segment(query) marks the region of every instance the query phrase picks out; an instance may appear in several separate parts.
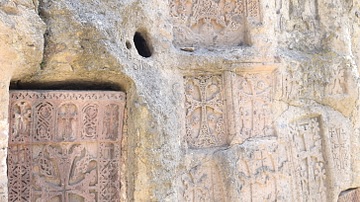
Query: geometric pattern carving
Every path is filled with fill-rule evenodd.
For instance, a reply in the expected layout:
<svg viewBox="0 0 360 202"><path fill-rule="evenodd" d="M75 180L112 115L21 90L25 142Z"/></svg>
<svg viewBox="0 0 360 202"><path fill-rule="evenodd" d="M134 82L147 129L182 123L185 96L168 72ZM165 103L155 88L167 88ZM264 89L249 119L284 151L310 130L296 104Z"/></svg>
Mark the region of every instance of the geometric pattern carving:
<svg viewBox="0 0 360 202"><path fill-rule="evenodd" d="M10 131L8 157L9 201L44 201L67 202L72 201L76 202L91 201L119 201L120 179L120 143L122 130L125 96L123 92L112 92L38 91L12 91L10 95Z"/></svg>
<svg viewBox="0 0 360 202"><path fill-rule="evenodd" d="M219 75L199 75L201 76L185 77L185 91L186 123L186 140L190 148L205 148L227 145L227 133L225 132L224 111L222 77Z"/></svg>
<svg viewBox="0 0 360 202"><path fill-rule="evenodd" d="M310 118L306 118L296 121L290 125L290 140L292 147L294 151L292 151L294 162L294 169L297 179L296 186L300 188L300 192L298 196L300 201L326 201L326 184L325 180L326 176L325 169L325 163L324 158L322 153L323 149L321 139L322 141L322 137L320 126L320 117L314 117Z"/></svg>
<svg viewBox="0 0 360 202"><path fill-rule="evenodd" d="M244 1L232 0L190 0L186 1L180 0L170 0L170 14L173 19L175 44L182 46L236 46L245 42L246 25L245 21L249 18L258 22L260 21L260 5L259 0L248 0Z"/></svg>

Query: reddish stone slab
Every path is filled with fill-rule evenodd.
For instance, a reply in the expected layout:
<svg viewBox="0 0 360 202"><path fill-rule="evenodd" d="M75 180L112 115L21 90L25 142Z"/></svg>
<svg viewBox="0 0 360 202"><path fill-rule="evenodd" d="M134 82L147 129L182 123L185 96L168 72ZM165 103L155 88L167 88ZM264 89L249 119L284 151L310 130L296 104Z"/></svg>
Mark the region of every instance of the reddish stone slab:
<svg viewBox="0 0 360 202"><path fill-rule="evenodd" d="M339 194L338 202L360 202L360 189L358 188L355 189L349 190L342 192L341 192L340 196Z"/></svg>
<svg viewBox="0 0 360 202"><path fill-rule="evenodd" d="M81 201L119 201L120 179L120 143L122 131L125 102L125 94L121 92L81 91L11 91L10 95L9 142L8 157L9 201L52 201L56 202Z"/></svg>

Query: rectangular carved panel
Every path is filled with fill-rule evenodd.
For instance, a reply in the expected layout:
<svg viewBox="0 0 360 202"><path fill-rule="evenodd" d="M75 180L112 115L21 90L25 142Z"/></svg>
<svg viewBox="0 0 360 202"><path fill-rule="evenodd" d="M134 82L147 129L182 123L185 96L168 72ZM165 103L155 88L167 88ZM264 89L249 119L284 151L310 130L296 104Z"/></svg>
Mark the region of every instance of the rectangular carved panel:
<svg viewBox="0 0 360 202"><path fill-rule="evenodd" d="M232 144L240 144L250 138L257 138L271 136L275 135L273 127L273 122L271 106L272 102L272 72L252 72L243 74L227 73L226 79L228 82L227 86L231 86L230 98L228 100L228 104L231 128L231 133L235 134L232 140Z"/></svg>
<svg viewBox="0 0 360 202"><path fill-rule="evenodd" d="M236 162L236 175L237 179L234 184L238 193L237 197L241 198L243 202L244 201L277 201L280 191L278 183L279 177L280 172L278 171L282 168L278 168L283 165L283 162L279 162L279 149L278 151L279 146L275 144L270 145L268 144L256 144L247 145L248 148L243 150Z"/></svg>
<svg viewBox="0 0 360 202"><path fill-rule="evenodd" d="M199 76L195 76L185 77L185 96L186 118L186 140L190 148L205 148L219 146L227 145L227 135L224 117L225 110L223 92L223 81L221 75L201 75Z"/></svg>
<svg viewBox="0 0 360 202"><path fill-rule="evenodd" d="M323 149L322 143L321 141L322 137L320 125L320 117L316 116L316 117L300 119L290 124L290 140L292 144L293 151L292 152L294 160L294 171L296 174L296 184L300 189L298 201L326 201L326 175L324 158L322 153Z"/></svg>
<svg viewBox="0 0 360 202"><path fill-rule="evenodd" d="M212 162L208 162L203 164L198 165L192 168L181 176L181 181L182 183L180 187L180 201L192 202L205 201L211 202L220 201L225 201L225 191L226 191L221 174L221 170L216 163Z"/></svg>
<svg viewBox="0 0 360 202"><path fill-rule="evenodd" d="M170 15L172 16L174 24L174 36L176 45L185 46L199 46L203 47L214 46L236 46L245 42L246 22L246 18L250 18L257 21L260 21L260 5L259 0L246 0L242 1L234 0L190 0L186 1L182 0L170 0Z"/></svg>
<svg viewBox="0 0 360 202"><path fill-rule="evenodd" d="M99 92L53 91L12 91L10 95L10 130L8 156L9 201L44 201L67 202L72 201L76 202L89 201L119 201L120 179L120 148L125 100L125 94L121 92Z"/></svg>

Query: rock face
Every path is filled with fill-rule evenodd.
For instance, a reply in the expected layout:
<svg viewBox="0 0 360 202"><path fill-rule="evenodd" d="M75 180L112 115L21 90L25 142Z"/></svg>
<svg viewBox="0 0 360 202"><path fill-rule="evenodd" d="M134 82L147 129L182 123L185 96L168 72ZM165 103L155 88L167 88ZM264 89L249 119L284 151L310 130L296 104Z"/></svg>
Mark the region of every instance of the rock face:
<svg viewBox="0 0 360 202"><path fill-rule="evenodd" d="M360 0L320 0L316 1L280 0L271 1L259 0L191 0L187 1L173 0L74 1L66 0L0 0L0 96L0 201L19 201L11 194L22 192L21 188L11 186L17 169L34 181L28 189L39 191L29 197L33 200L49 200L44 190L59 185L63 194L53 195L59 201L93 201L93 195L97 201L217 201L342 201L357 200L360 184L360 119L359 84L360 46ZM81 131L95 127L102 128L106 116L95 116L83 122L85 116L94 116L95 105L100 107L98 113L105 113L106 104L98 102L87 110L76 97L82 95L84 91L125 93L124 100L117 100L125 103L124 116L115 115L123 125L118 133L122 140L80 139L69 139L69 130L77 132L81 138ZM13 142L14 138L25 138L24 134L13 131L27 123L33 128L40 124L38 117L42 116L39 103L56 103L54 117L70 114L72 109L79 109L77 125L72 126L71 117L53 120L50 135L58 137L53 146L43 142ZM115 145L119 159L111 168L116 170L117 176L100 170L102 163L107 164L100 155L112 150L93 145ZM58 94L74 93L61 102L74 103L75 108L67 104L62 112L60 101L53 101L52 97L44 96L41 101L34 101L33 95L42 91ZM9 89L23 92L22 100L30 105L15 106L10 98L16 91L9 93ZM13 149L18 147L31 148L30 158L20 158ZM108 181L117 182L103 193L107 196L117 192L116 197L101 198L101 185ZM69 179L55 174L61 167L66 176L78 176L65 186ZM27 106L33 115L26 123L28 116L20 110ZM64 124L69 126L67 132L58 131ZM81 168L67 164L62 162L77 162ZM32 130L31 134L46 134L44 128L38 133ZM107 176L102 181L97 175ZM97 185L96 189L84 188ZM26 201L27 196L19 196Z"/></svg>

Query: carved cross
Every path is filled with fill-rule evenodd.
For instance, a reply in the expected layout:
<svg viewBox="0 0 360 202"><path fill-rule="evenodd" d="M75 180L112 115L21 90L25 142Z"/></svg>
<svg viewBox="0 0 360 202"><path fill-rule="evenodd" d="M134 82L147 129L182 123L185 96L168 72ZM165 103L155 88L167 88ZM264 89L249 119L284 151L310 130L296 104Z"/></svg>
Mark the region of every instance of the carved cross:
<svg viewBox="0 0 360 202"><path fill-rule="evenodd" d="M75 130L75 125L74 121L76 120L77 110L76 106L74 104L68 103L63 105L59 108L59 112L58 114L60 119L63 124L60 127L59 125L60 132L59 130L60 139L67 140L71 140L75 138L74 136Z"/></svg>
<svg viewBox="0 0 360 202"><path fill-rule="evenodd" d="M344 138L345 134L343 129L341 128L331 128L330 131L330 135L333 140L332 142L333 146L333 151L332 151L335 161L336 159L335 163L338 167L340 169L344 169L346 164L346 156L345 152L346 148L346 144Z"/></svg>
<svg viewBox="0 0 360 202"><path fill-rule="evenodd" d="M218 138L214 136L210 130L208 119L209 119L208 114L208 108L212 108L217 112L222 113L222 108L223 104L220 96L220 92L213 92L209 95L215 95L211 98L209 98L208 90L210 92L209 86L214 84L213 83L211 76L199 76L194 80L194 84L199 88L200 96L199 100L194 99L192 95L186 95L187 102L189 103L187 107L188 107L187 115L192 114L196 109L200 108L201 110L200 131L197 137L198 142L205 142L210 145L216 144Z"/></svg>
<svg viewBox="0 0 360 202"><path fill-rule="evenodd" d="M323 157L318 147L320 146L321 142L320 135L318 134L320 130L316 118L309 119L310 120L297 125L295 134L296 134L300 137L302 141L298 143L298 156L301 161L305 161L306 169L304 171L302 166L300 166L300 175L302 186L306 186L308 190L302 190L312 195L313 187L311 187L311 183L312 179L317 179L317 186L323 187L322 175L320 179L317 175L321 174L323 168L319 168L319 163L323 161ZM315 188L318 189L319 187Z"/></svg>
<svg viewBox="0 0 360 202"><path fill-rule="evenodd" d="M83 166L84 162L78 162L78 164L74 164L76 159L82 158L83 159L88 157L84 156L83 158L81 153L85 151L84 147L77 145L65 145L60 149L49 146L45 146L44 152L50 155L42 155L40 158L48 159L48 161L41 161L45 163L47 162L54 161L54 163L45 165L40 165L40 168L46 168L52 166L51 170L58 172L56 173L51 173L51 176L35 175L36 180L39 185L41 184L42 188L41 191L34 191L41 195L42 199L50 200L56 197L60 197L62 202L66 202L70 201L70 195L72 194L80 196L84 198L87 202L95 201L95 194L88 191L97 189L96 185L92 186L90 184L92 180L96 177L96 171L92 170L88 173L82 173L87 171L82 169L78 166ZM56 179L61 183L57 185L50 182L46 179ZM75 183L70 180L74 178L77 179L82 179ZM90 161L93 160L89 158L86 160Z"/></svg>

